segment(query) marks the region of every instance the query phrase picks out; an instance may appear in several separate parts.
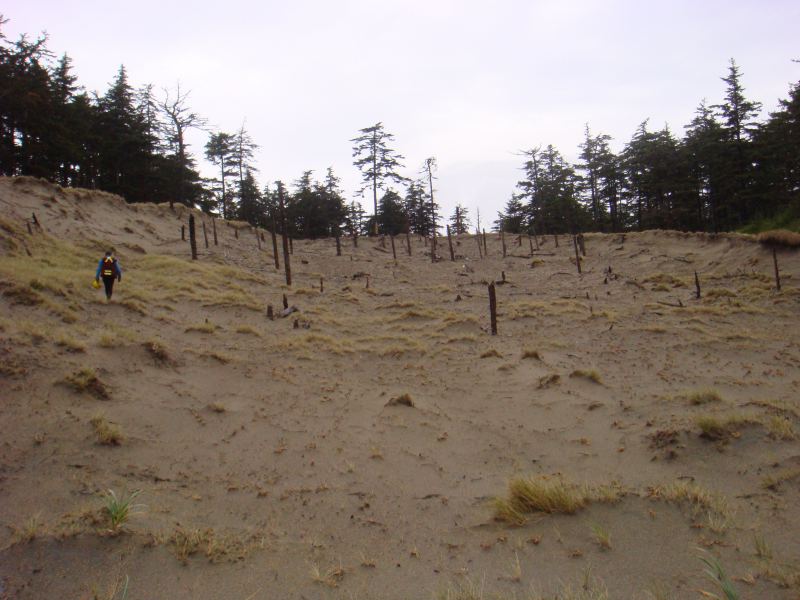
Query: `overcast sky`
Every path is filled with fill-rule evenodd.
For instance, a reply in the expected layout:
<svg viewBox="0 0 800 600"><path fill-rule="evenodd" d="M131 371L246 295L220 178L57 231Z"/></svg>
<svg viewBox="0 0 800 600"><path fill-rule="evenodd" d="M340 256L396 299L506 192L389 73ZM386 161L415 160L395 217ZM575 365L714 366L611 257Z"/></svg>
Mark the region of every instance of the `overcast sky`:
<svg viewBox="0 0 800 600"><path fill-rule="evenodd" d="M151 83L158 89L177 84L191 91L191 105L217 130L235 132L243 122L260 148L257 155L260 183L296 180L304 170L313 169L321 179L330 165L341 178L349 201L360 186L360 176L352 165L351 142L360 129L381 121L395 137L395 149L405 156L406 176L415 177L426 157L435 156L439 163L438 200L448 216L457 201L468 207L472 216L480 205L484 225L506 203L520 175L518 150L552 142L569 160L576 160L586 122L594 132L610 134L619 150L646 117L655 129L667 123L679 137L703 97L713 104L722 100L729 58L739 63L748 98L764 103L764 113L774 109L800 75L798 35L800 4L797 0L675 0L656 2L645 0L495 0L327 0L246 2L242 0L178 2L146 0L131 2L75 0L6 0L0 10L10 20L4 30L8 38L47 31L52 53L69 53L82 86L103 93L123 63L134 86ZM198 133L191 138L195 155L201 158L207 135ZM210 166L201 162L203 173L211 175Z"/></svg>

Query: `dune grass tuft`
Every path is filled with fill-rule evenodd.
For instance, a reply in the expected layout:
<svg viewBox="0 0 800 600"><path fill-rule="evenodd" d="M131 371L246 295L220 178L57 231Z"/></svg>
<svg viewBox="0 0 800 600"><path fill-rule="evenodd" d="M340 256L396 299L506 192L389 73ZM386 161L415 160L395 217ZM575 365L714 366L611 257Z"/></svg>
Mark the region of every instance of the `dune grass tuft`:
<svg viewBox="0 0 800 600"><path fill-rule="evenodd" d="M480 356L481 359L486 358L502 358L502 356L496 349L492 348L491 349L484 351Z"/></svg>
<svg viewBox="0 0 800 600"><path fill-rule="evenodd" d="M793 232L785 229L777 229L759 233L757 240L762 244L772 246L779 246L789 248L796 248L800 247L800 233Z"/></svg>
<svg viewBox="0 0 800 600"><path fill-rule="evenodd" d="M542 357L538 351L534 349L527 349L523 351L521 358L523 359L533 359L541 361Z"/></svg>
<svg viewBox="0 0 800 600"><path fill-rule="evenodd" d="M77 392L87 393L101 399L108 399L110 395L106 386L98 377L94 369L86 367L79 370L65 377L64 381Z"/></svg>
<svg viewBox="0 0 800 600"><path fill-rule="evenodd" d="M578 378L583 378L593 382L597 384L602 384L602 379L598 371L593 369L591 370L577 369L571 372L569 377Z"/></svg>
<svg viewBox="0 0 800 600"><path fill-rule="evenodd" d="M108 489L103 496L104 504L104 510L109 522L112 531L119 531L125 524L132 515L137 514L143 511L144 506L140 504L134 504L135 499L140 496L142 492L141 490L136 490L126 495L122 494L118 496L114 490Z"/></svg>
<svg viewBox="0 0 800 600"><path fill-rule="evenodd" d="M118 426L109 422L102 413L97 413L90 421L95 431L98 442L103 445L120 445L124 439L122 432Z"/></svg>
<svg viewBox="0 0 800 600"><path fill-rule="evenodd" d="M615 486L589 486L570 483L559 477L535 476L533 477L516 477L509 480L507 497L493 499L494 516L496 520L518 524L524 522L527 514L535 513L560 514L573 514L593 502L614 502L622 496L624 490Z"/></svg>

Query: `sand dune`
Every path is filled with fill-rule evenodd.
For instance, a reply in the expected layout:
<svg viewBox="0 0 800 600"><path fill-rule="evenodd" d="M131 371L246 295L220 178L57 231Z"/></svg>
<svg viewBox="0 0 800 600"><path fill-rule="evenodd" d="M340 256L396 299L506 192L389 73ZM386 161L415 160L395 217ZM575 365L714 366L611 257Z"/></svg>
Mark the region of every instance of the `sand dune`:
<svg viewBox="0 0 800 600"><path fill-rule="evenodd" d="M292 288L274 266L269 233L259 250L256 233L244 223L216 222L219 245L215 246L207 216L208 249L199 231L199 261L192 262L180 231L189 214L184 207L126 204L118 197L23 179L0 179L0 417L0 598L120 598L127 577L129 598L495 598L696 598L719 591L703 570L703 551L717 557L743 598L795 599L800 593L800 292L798 251L778 251L783 291L774 291L772 253L749 236L651 232L588 236L579 276L570 239L546 236L532 257L528 240L508 236L505 260L497 234L488 235L489 257L480 260L473 236L459 236L453 263L444 242L433 265L424 239L412 236L413 257L398 243L398 260L375 239L343 240L343 256L336 257L334 240L294 240ZM101 252L113 245L126 272L109 305L90 285ZM104 504L108 489L121 498L139 489L133 513L114 528ZM497 286L499 335L489 335L487 284L505 271L506 282ZM554 512L537 511L533 493L549 493L561 485ZM266 306L281 310L283 294L299 311L285 319L267 320ZM509 496L511 481L530 496ZM694 272L700 279L702 297L695 299ZM33 212L42 226L26 230Z"/></svg>

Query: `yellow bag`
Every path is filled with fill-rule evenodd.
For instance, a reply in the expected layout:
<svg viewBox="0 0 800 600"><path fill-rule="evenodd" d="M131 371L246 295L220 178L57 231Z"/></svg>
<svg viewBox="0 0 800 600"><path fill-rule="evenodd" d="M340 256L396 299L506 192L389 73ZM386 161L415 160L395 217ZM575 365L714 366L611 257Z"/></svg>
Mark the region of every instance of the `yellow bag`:
<svg viewBox="0 0 800 600"><path fill-rule="evenodd" d="M100 282L95 279L95 280L92 281L92 287L96 289L99 289L101 286Z"/></svg>

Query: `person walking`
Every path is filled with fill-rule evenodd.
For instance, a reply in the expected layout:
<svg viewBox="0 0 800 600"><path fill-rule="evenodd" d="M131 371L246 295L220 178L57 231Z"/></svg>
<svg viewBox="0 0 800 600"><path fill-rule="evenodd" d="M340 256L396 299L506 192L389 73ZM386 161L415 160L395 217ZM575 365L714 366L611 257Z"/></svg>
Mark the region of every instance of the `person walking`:
<svg viewBox="0 0 800 600"><path fill-rule="evenodd" d="M121 281L122 271L118 260L113 255L112 251L107 251L104 257L100 259L96 272L95 281L99 283L101 276L104 285L107 301L110 301L113 291L114 280Z"/></svg>

